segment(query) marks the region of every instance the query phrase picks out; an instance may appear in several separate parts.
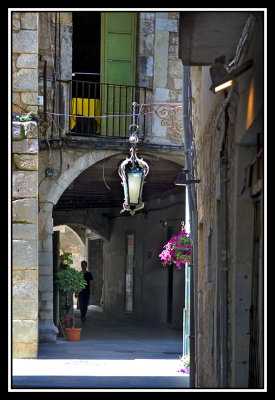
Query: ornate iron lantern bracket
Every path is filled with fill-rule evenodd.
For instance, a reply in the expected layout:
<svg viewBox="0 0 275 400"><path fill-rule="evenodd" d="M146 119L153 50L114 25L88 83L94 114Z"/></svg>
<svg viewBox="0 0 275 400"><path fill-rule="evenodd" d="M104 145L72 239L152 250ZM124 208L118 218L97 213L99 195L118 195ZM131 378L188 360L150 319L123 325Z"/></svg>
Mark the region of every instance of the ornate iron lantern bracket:
<svg viewBox="0 0 275 400"><path fill-rule="evenodd" d="M136 104L139 108L139 114L147 116L154 114L161 119L161 125L165 127L169 127L173 129L177 134L182 134L183 130L182 103L165 103L163 104Z"/></svg>

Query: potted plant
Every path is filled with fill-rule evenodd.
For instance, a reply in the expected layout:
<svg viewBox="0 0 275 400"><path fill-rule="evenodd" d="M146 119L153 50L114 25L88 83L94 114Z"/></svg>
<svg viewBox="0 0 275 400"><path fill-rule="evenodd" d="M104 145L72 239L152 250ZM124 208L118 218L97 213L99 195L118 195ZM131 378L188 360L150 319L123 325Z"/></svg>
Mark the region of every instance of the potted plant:
<svg viewBox="0 0 275 400"><path fill-rule="evenodd" d="M68 297L72 296L73 292L78 293L85 287L86 283L82 272L75 269L70 266L74 262L71 258L71 253L63 253L60 258L61 259L59 271L56 274L56 283L59 289L61 299L64 298L65 300L65 304L61 305L60 310L60 319L59 317L61 323L66 323L66 328L67 340L74 341L80 340L81 328L75 328L75 322L74 318L69 316L69 312L72 306L68 305Z"/></svg>
<svg viewBox="0 0 275 400"><path fill-rule="evenodd" d="M181 270L183 265L191 262L191 242L190 235L183 230L179 234L172 237L164 247L164 249L159 255L164 266L174 264L176 265L177 269Z"/></svg>

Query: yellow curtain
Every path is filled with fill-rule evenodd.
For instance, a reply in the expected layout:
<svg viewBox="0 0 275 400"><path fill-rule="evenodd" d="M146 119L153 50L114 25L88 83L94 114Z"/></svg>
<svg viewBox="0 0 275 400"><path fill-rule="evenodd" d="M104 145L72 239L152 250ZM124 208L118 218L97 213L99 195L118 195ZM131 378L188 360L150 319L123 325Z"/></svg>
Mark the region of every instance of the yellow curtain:
<svg viewBox="0 0 275 400"><path fill-rule="evenodd" d="M71 113L73 115L80 115L93 117L96 116L100 116L100 100L98 99L76 98L72 98ZM74 127L76 123L76 117L71 117L70 120L70 129L71 131ZM96 118L97 124L97 129L100 133L100 118Z"/></svg>

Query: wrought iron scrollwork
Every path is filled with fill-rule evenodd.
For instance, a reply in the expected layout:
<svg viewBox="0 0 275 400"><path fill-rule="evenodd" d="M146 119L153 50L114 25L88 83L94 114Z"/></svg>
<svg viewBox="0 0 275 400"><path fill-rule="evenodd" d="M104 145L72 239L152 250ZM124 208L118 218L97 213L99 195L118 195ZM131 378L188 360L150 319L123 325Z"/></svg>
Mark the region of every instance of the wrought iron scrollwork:
<svg viewBox="0 0 275 400"><path fill-rule="evenodd" d="M140 105L139 113L146 116L154 114L161 119L161 125L165 127L169 127L176 131L179 134L181 134L183 130L182 103L174 103L172 104L144 104Z"/></svg>

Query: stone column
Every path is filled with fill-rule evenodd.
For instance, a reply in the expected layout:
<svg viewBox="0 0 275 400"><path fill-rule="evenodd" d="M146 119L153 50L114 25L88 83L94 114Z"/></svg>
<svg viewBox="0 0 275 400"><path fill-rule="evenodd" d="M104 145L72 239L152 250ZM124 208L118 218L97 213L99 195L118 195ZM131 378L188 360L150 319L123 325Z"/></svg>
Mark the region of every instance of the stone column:
<svg viewBox="0 0 275 400"><path fill-rule="evenodd" d="M12 315L13 321L13 358L36 358L38 349L38 138L36 122L30 121L28 122L12 122L12 152L13 156L12 173L12 223L12 283L13 297L12 301L13 311ZM13 63L12 96L12 113L23 114L29 112L37 114L38 74L38 12L12 12L12 59Z"/></svg>
<svg viewBox="0 0 275 400"><path fill-rule="evenodd" d="M56 337L58 330L53 321L53 245L52 241L53 229L53 223L52 212L53 204L49 202L40 202L39 223L39 342L56 342Z"/></svg>
<svg viewBox="0 0 275 400"><path fill-rule="evenodd" d="M13 154L12 175L12 267L12 321L13 325L12 338L13 358L36 358L38 349L38 153L37 126L36 122L31 121L29 122L14 122L12 128L12 150Z"/></svg>

